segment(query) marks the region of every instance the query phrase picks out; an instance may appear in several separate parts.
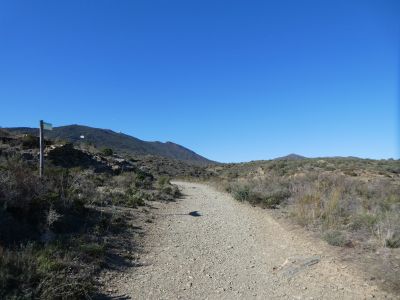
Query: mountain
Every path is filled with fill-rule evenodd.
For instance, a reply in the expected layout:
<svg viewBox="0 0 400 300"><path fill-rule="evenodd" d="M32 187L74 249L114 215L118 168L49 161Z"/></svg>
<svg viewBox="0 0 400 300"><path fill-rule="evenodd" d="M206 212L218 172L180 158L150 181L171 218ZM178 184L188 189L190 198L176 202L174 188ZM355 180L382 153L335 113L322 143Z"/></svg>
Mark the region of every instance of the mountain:
<svg viewBox="0 0 400 300"><path fill-rule="evenodd" d="M299 160L306 159L306 157L296 154L292 153L285 156L276 158L273 160Z"/></svg>
<svg viewBox="0 0 400 300"><path fill-rule="evenodd" d="M45 138L65 140L69 142L78 143L85 142L90 143L99 148L111 148L114 152L139 155L153 155L175 159L200 165L215 163L199 155L193 151L182 146L171 142L162 143L157 141L153 142L145 141L139 139L122 133L118 133L108 129L102 129L79 125L67 125L69 126L54 127L52 131L45 130ZM4 128L14 133L38 135L38 128L16 127L14 128Z"/></svg>

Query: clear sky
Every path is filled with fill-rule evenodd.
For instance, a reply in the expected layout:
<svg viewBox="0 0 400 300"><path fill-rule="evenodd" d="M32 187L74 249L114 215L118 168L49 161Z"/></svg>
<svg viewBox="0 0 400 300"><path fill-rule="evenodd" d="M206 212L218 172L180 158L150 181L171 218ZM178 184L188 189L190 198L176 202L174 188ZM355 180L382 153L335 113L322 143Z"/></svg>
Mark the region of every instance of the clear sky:
<svg viewBox="0 0 400 300"><path fill-rule="evenodd" d="M400 158L399 141L400 0L340 0L212 1L90 0L13 1L0 0L0 126L37 126L38 120L43 119L56 125L79 124L112 129L146 140L172 141L183 145L210 159L225 162L275 158L292 152L308 156L354 156L374 158Z"/></svg>

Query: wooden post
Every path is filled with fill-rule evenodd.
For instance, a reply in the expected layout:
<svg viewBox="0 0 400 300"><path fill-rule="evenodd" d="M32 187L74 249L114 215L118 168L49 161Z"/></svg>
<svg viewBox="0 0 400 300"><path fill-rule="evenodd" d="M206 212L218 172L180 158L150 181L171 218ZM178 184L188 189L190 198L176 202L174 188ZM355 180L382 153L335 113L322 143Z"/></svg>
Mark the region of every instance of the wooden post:
<svg viewBox="0 0 400 300"><path fill-rule="evenodd" d="M39 135L40 149L40 161L39 172L40 178L42 178L44 169L44 143L43 126L43 120L40 120L40 131Z"/></svg>

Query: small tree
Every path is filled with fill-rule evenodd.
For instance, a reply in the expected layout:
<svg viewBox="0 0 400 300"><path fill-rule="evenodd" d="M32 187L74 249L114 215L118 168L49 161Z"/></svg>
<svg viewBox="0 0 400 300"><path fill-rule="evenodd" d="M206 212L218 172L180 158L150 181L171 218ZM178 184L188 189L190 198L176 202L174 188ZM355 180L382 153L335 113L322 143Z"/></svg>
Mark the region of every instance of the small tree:
<svg viewBox="0 0 400 300"><path fill-rule="evenodd" d="M113 155L113 150L110 148L103 148L102 153L102 154L106 156L110 156Z"/></svg>

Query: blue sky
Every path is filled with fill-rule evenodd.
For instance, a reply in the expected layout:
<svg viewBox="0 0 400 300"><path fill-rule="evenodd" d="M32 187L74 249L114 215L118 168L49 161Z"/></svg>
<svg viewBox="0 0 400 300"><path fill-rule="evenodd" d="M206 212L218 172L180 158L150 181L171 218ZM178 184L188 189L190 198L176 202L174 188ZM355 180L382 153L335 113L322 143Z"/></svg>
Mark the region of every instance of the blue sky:
<svg viewBox="0 0 400 300"><path fill-rule="evenodd" d="M273 1L136 1L132 0L0 1L0 126L37 126L38 120L43 119L56 125L79 124L112 129L146 140L175 141L211 159L226 162L273 158L294 152L307 156L354 156L374 158L400 158L399 126L400 14L400 0Z"/></svg>

